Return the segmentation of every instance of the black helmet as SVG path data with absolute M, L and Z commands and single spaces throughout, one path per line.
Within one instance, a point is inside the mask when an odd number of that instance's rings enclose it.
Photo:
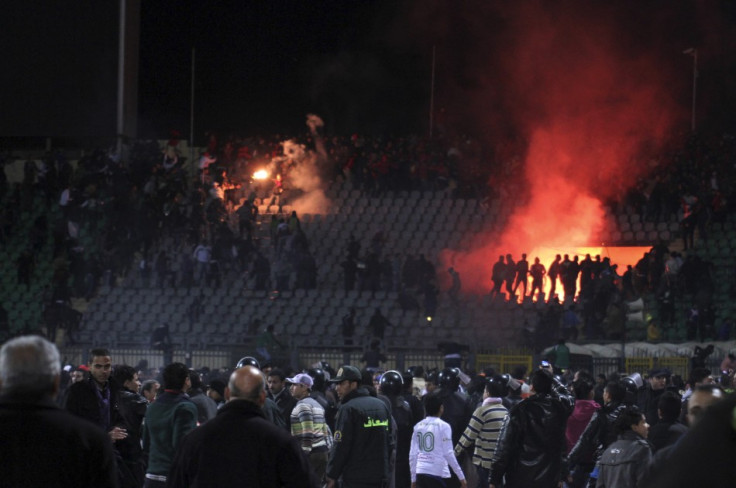
M 336 376 L 336 372 L 327 361 L 320 361 L 321 367 L 321 369 L 331 377 L 332 377 Z
M 311 368 L 307 370 L 307 374 L 313 379 L 313 383 L 312 390 L 322 391 L 325 389 L 326 381 L 325 372 L 320 368 Z
M 380 389 L 381 393 L 391 396 L 399 396 L 403 391 L 403 382 L 402 375 L 398 371 L 390 370 L 382 375 L 380 381 Z
M 481 375 L 474 375 L 470 380 L 466 386 L 466 392 L 470 395 L 482 395 L 486 384 L 488 380 L 485 376 Z
M 508 389 L 509 390 L 513 390 L 515 391 L 520 389 L 521 385 L 517 379 L 506 373 L 500 376 L 501 380 Z
M 421 366 L 411 366 L 407 369 L 406 373 L 412 377 L 415 378 L 420 378 L 424 377 L 424 368 Z
M 503 378 L 503 376 L 497 375 L 488 380 L 488 390 L 491 396 L 498 398 L 502 398 L 508 395 L 508 379 Z
M 242 358 L 238 361 L 238 362 L 235 369 L 239 369 L 245 366 L 252 366 L 256 368 L 260 369 L 260 365 L 258 361 L 258 360 L 251 356 L 246 356 Z
M 640 389 L 644 386 L 643 381 L 639 373 L 635 373 L 631 375 L 626 377 L 621 380 L 626 390 L 627 394 L 634 396 L 638 394 L 639 389 Z
M 432 370 L 427 373 L 426 379 L 426 383 L 429 383 L 437 385 L 438 379 L 438 373 L 436 370 Z
M 438 377 L 438 384 L 441 388 L 446 389 L 452 391 L 456 391 L 458 388 L 460 383 L 459 370 L 456 368 L 446 368 L 439 372 Z

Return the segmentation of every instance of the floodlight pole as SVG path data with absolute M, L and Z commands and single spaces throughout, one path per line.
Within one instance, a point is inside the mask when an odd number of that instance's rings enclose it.
M 693 56 L 693 81 L 692 85 L 693 87 L 692 98 L 691 121 L 691 131 L 694 133 L 696 129 L 696 111 L 697 89 L 697 82 L 698 74 L 697 65 L 698 53 L 696 48 L 690 48 L 682 52 L 685 54 Z
M 125 112 L 125 41 L 126 19 L 126 0 L 120 0 L 119 5 L 119 30 L 118 51 L 117 108 L 117 119 L 116 127 L 117 131 L 116 142 L 116 153 L 121 157 L 124 131 Z
M 190 99 L 190 136 L 189 140 L 190 156 L 190 164 L 192 164 L 194 160 L 194 129 L 195 131 L 194 122 L 195 86 L 195 75 L 196 51 L 194 47 L 192 47 L 191 56 L 191 76 Z
M 429 138 L 431 139 L 433 135 L 434 115 L 434 99 L 435 83 L 436 49 L 436 45 L 433 45 L 432 52 L 431 80 L 430 93 L 430 99 L 429 122 Z

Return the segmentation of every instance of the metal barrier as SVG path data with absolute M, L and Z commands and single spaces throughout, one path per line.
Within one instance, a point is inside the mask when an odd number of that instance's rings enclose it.
M 657 367 L 663 368 L 667 368 L 674 374 L 680 375 L 686 382 L 689 374 L 689 358 L 685 357 L 661 357 L 657 359 Z
M 652 369 L 654 362 L 654 357 L 627 357 L 625 361 L 625 370 L 626 374 L 631 374 L 637 372 L 645 374 Z
M 622 358 L 618 357 L 611 358 L 605 357 L 596 357 L 591 359 L 591 370 L 594 375 L 603 374 L 608 377 L 610 374 L 622 371 Z
M 297 369 L 307 369 L 318 363 L 323 362 L 327 363 L 336 370 L 343 364 L 359 364 L 362 354 L 358 353 L 345 352 L 338 349 L 331 349 L 327 350 L 321 349 L 300 349 L 297 356 Z
M 204 350 L 186 351 L 174 350 L 171 358 L 175 362 L 180 362 L 197 369 L 205 367 L 214 370 L 224 367 L 233 367 L 235 363 L 233 359 L 233 352 L 229 350 L 216 351 Z M 149 349 L 109 349 L 114 364 L 125 364 L 133 366 L 137 365 L 142 361 L 146 361 L 149 368 L 161 368 L 165 366 L 163 352 Z M 89 348 L 67 347 L 60 350 L 63 363 L 75 365 L 87 364 L 89 359 Z
M 673 374 L 677 374 L 686 379 L 689 373 L 689 357 L 625 357 L 594 357 L 579 355 L 571 355 L 571 370 L 586 369 L 597 375 L 624 371 L 626 375 L 638 372 L 645 375 L 655 366 L 669 369 Z M 279 357 L 274 363 L 300 370 L 308 368 L 323 361 L 336 370 L 345 363 L 363 367 L 363 351 L 359 349 L 345 350 L 340 347 L 326 349 L 322 348 L 294 348 Z M 247 348 L 240 345 L 231 347 L 221 347 L 216 350 L 173 350 L 172 361 L 185 363 L 190 367 L 198 369 L 206 367 L 213 371 L 222 368 L 232 368 L 240 357 L 254 353 Z M 435 350 L 418 350 L 407 348 L 390 348 L 385 354 L 387 360 L 381 363 L 381 369 L 404 371 L 411 366 L 422 366 L 426 372 L 433 369 L 441 370 L 444 366 L 444 356 Z M 492 368 L 499 373 L 510 373 L 514 367 L 521 366 L 531 373 L 534 358 L 531 354 L 471 354 L 467 359 L 467 367 L 479 372 L 486 368 Z M 114 348 L 110 350 L 114 364 L 138 365 L 142 360 L 146 361 L 149 368 L 161 368 L 165 365 L 162 351 L 139 348 Z M 86 364 L 89 358 L 89 348 L 76 346 L 60 348 L 63 363 L 75 365 Z M 716 375 L 719 367 L 717 360 L 709 358 L 708 366 Z
M 444 357 L 436 351 L 425 351 L 400 348 L 390 348 L 385 354 L 387 360 L 381 363 L 381 370 L 392 370 L 404 371 L 411 366 L 422 366 L 426 370 L 435 369 L 442 369 L 444 365 Z M 351 364 L 359 367 L 363 365 L 363 352 L 352 350 L 345 351 L 340 348 L 330 349 L 314 349 L 301 348 L 296 353 L 294 364 L 296 369 L 305 369 L 324 360 L 335 369 L 344 364 Z
M 481 371 L 486 368 L 492 368 L 498 373 L 510 373 L 515 366 L 524 366 L 527 372 L 531 372 L 532 362 L 532 355 L 506 355 L 480 354 L 475 356 L 476 371 Z

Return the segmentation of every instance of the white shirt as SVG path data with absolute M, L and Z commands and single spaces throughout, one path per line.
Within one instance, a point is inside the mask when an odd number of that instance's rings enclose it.
M 454 454 L 451 428 L 449 424 L 437 417 L 427 417 L 415 426 L 412 438 L 409 457 L 411 476 L 411 481 L 415 482 L 418 473 L 448 478 L 450 477 L 449 466 L 461 481 L 465 479 L 464 475 Z

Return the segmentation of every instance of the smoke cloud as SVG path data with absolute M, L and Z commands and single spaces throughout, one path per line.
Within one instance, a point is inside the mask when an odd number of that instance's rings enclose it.
M 452 123 L 486 128 L 489 140 L 497 141 L 510 134 L 523 143 L 523 172 L 516 176 L 523 189 L 506 197 L 503 206 L 512 209 L 505 226 L 473 241 L 484 243 L 466 251 L 445 250 L 443 260 L 460 271 L 465 289 L 488 292 L 492 266 L 500 254 L 540 256 L 546 267 L 557 249 L 573 254 L 576 247 L 600 245 L 599 234 L 605 224 L 603 202 L 620 198 L 644 174 L 674 131 L 687 129 L 689 59 L 682 55 L 681 45 L 687 46 L 687 40 L 676 39 L 674 32 L 684 22 L 682 13 L 642 6 L 646 2 L 534 1 L 511 4 L 507 2 L 472 3 L 473 11 L 447 10 L 436 2 L 428 17 L 444 19 L 429 26 L 430 33 L 439 43 L 438 97 L 447 107 Z M 462 68 L 473 58 L 472 69 Z M 496 166 L 510 163 L 496 160 Z
M 291 139 L 282 141 L 283 155 L 273 158 L 269 165 L 269 174 L 284 174 L 285 178 L 283 183 L 286 190 L 284 203 L 291 205 L 299 213 L 327 213 L 333 204 L 326 194 L 321 174 L 324 172 L 323 167 L 326 162 L 327 156 L 320 131 L 324 126 L 324 121 L 317 115 L 308 113 L 306 123 L 315 142 L 315 149 L 311 150 Z

